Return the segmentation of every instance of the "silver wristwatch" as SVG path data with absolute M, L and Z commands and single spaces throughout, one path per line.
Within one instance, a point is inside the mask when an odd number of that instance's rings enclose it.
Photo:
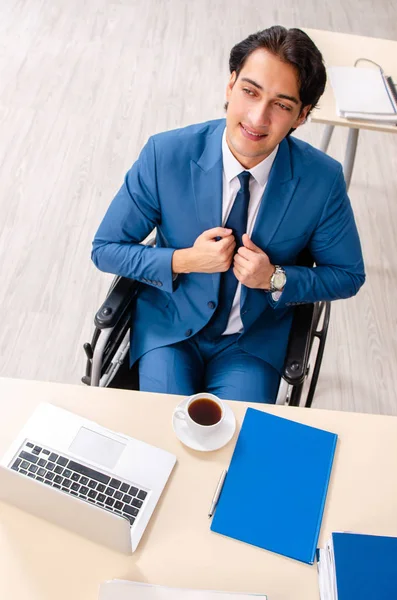
M 281 292 L 286 284 L 286 274 L 283 268 L 279 265 L 275 265 L 275 270 L 270 280 L 270 287 L 269 291 L 273 293 L 274 292 Z

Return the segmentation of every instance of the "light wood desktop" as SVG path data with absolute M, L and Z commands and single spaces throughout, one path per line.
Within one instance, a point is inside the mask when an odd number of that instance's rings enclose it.
M 395 83 L 397 82 L 397 41 L 381 39 L 314 29 L 303 29 L 315 43 L 323 55 L 326 67 L 333 66 L 354 66 L 355 61 L 359 58 L 366 58 L 376 62 L 383 68 L 386 74 L 392 76 Z M 393 125 L 385 125 L 380 123 L 348 120 L 337 115 L 334 96 L 331 85 L 328 80 L 325 92 L 320 100 L 318 109 L 313 110 L 311 114 L 311 120 L 326 125 L 320 149 L 326 152 L 335 126 L 349 127 L 349 134 L 346 149 L 344 164 L 344 170 L 347 187 L 349 187 L 353 168 L 358 139 L 359 130 L 364 129 L 392 133 L 397 133 L 397 127 Z M 362 63 L 362 66 L 372 66 L 368 64 Z
M 162 498 L 135 554 L 128 558 L 5 504 L 0 504 L 0 598 L 24 600 L 96 600 L 100 582 L 114 577 L 166 585 L 268 594 L 269 600 L 318 600 L 317 568 L 211 533 L 207 514 L 221 470 L 228 466 L 237 434 L 227 446 L 217 452 L 199 453 L 184 447 L 174 435 L 171 424 L 172 411 L 181 397 L 118 390 L 16 380 L 0 379 L 0 391 L 2 418 L 0 425 L 0 455 L 4 452 L 39 402 L 46 401 L 70 410 L 112 429 L 139 438 L 176 454 L 178 462 Z M 319 543 L 323 544 L 333 530 L 345 530 L 397 536 L 397 417 L 391 417 L 311 409 L 250 405 L 277 415 L 336 432 L 339 438 Z M 239 427 L 248 404 L 231 402 Z M 240 504 L 236 504 L 236 520 L 244 509 L 244 494 L 250 492 L 242 490 Z M 294 499 L 289 497 L 287 504 L 293 507 Z

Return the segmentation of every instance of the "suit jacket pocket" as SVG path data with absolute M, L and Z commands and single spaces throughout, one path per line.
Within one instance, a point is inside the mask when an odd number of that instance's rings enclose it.
M 171 299 L 171 294 L 160 290 L 152 286 L 144 285 L 141 290 L 139 296 L 141 300 L 159 309 L 163 310 L 167 308 L 170 303 Z

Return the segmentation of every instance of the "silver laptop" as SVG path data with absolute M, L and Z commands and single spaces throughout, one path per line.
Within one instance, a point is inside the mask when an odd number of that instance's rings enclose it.
M 0 498 L 24 510 L 67 528 L 118 551 L 130 553 L 135 550 L 140 540 L 175 464 L 177 458 L 168 452 L 119 433 L 113 432 L 91 421 L 49 404 L 40 404 L 0 462 Z

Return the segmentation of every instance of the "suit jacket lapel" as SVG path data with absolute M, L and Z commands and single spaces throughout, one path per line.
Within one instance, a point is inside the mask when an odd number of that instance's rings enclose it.
M 212 133 L 208 138 L 203 152 L 197 163 L 191 159 L 191 172 L 193 188 L 197 217 L 203 231 L 222 225 L 222 198 L 223 176 L 222 145 L 222 137 L 225 126 L 225 122 L 223 119 L 220 124 Z M 216 295 L 218 292 L 220 280 L 220 273 L 217 273 L 212 276 Z
M 252 241 L 259 246 L 265 251 L 280 225 L 289 205 L 300 177 L 294 178 L 292 174 L 291 161 L 289 146 L 287 139 L 283 139 L 280 145 L 275 160 L 273 164 L 265 190 L 263 195 L 252 235 Z

